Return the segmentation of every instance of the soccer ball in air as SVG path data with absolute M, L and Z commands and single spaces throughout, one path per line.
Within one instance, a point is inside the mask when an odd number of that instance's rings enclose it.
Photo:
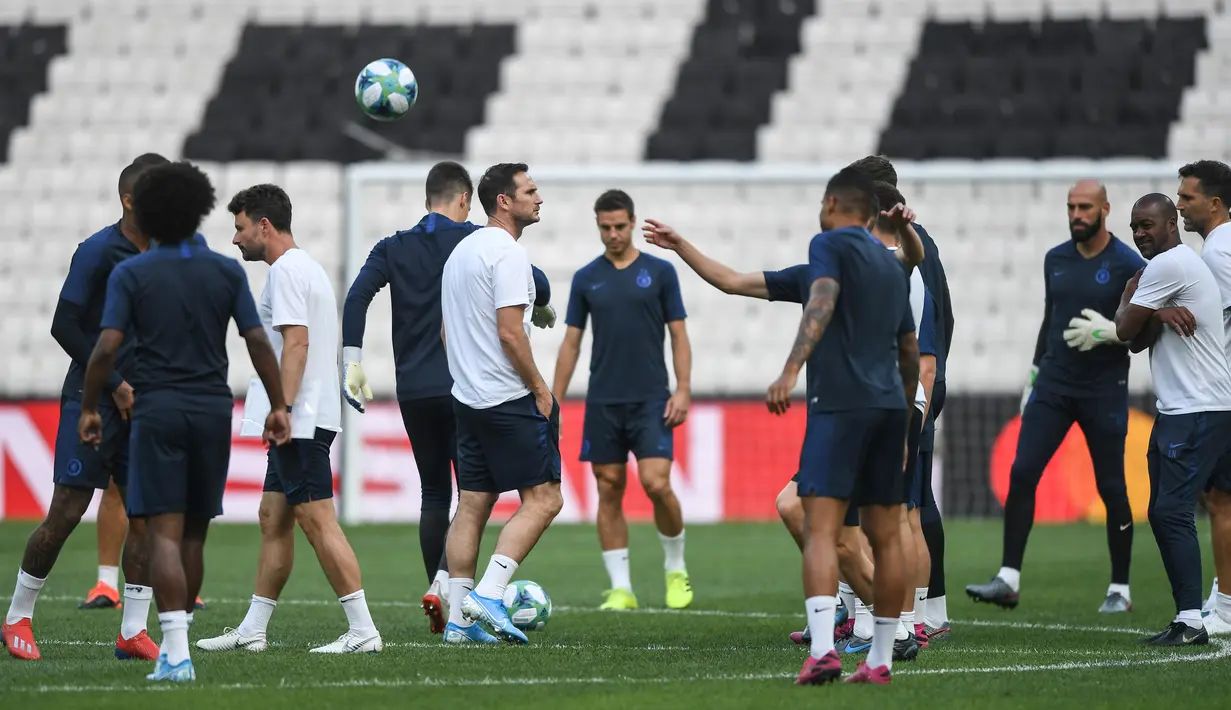
M 414 75 L 406 65 L 396 59 L 384 58 L 372 62 L 365 66 L 356 79 L 355 88 L 356 99 L 362 111 L 371 118 L 383 121 L 392 121 L 404 116 L 416 102 L 418 90 L 417 83 Z
M 510 583 L 506 588 L 503 598 L 503 603 L 507 610 L 511 620 L 516 627 L 523 630 L 540 630 L 546 625 L 551 615 L 552 603 L 544 589 L 533 581 L 520 580 Z

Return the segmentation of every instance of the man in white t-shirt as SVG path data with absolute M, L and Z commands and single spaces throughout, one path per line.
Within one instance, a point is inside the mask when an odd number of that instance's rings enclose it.
M 503 163 L 487 169 L 476 190 L 489 222 L 460 242 L 445 263 L 441 284 L 442 332 L 451 377 L 456 423 L 459 502 L 446 545 L 450 579 L 450 615 L 443 640 L 450 643 L 506 641 L 525 644 L 528 637 L 513 625 L 501 599 L 518 566 L 561 509 L 559 431 L 559 406 L 533 360 L 529 339 L 532 306 L 536 296 L 529 256 L 519 241 L 525 228 L 538 222 L 542 200 L 525 164 Z M 502 530 L 485 573 L 476 586 L 474 579 L 482 533 L 500 493 L 517 489 L 522 502 L 518 510 Z
M 1201 616 L 1201 554 L 1195 528 L 1194 512 L 1197 501 L 1219 460 L 1231 450 L 1231 373 L 1224 348 L 1221 297 L 1210 269 L 1192 249 L 1180 242 L 1175 207 L 1167 196 L 1155 193 L 1139 199 L 1133 208 L 1130 226 L 1138 249 L 1150 263 L 1128 282 L 1115 317 L 1117 337 L 1136 352 L 1149 346 L 1151 369 L 1158 410 L 1146 455 L 1152 490 L 1147 514 L 1171 585 L 1178 616 L 1162 632 L 1144 640 L 1147 644 L 1165 646 L 1207 645 L 1209 638 Z M 1163 325 L 1175 322 L 1172 315 L 1179 310 L 1188 316 L 1187 336 Z
M 1231 168 L 1219 161 L 1204 160 L 1186 165 L 1179 170 L 1178 206 L 1186 231 L 1197 232 L 1205 240 L 1201 255 L 1202 259 L 1210 269 L 1221 293 L 1225 352 L 1231 361 L 1231 220 L 1227 210 L 1231 202 Z M 1206 488 L 1204 504 L 1210 515 L 1212 544 L 1214 549 L 1215 577 L 1209 598 L 1203 606 L 1207 632 L 1211 635 L 1231 635 L 1231 455 L 1217 465 Z M 1219 578 L 1224 581 L 1220 590 Z
M 262 538 L 255 589 L 248 612 L 240 626 L 214 638 L 198 640 L 197 647 L 209 651 L 243 650 L 260 652 L 267 647 L 266 627 L 292 569 L 294 553 L 294 527 L 297 522 L 317 554 L 319 562 L 349 621 L 349 630 L 334 642 L 311 650 L 315 653 L 381 652 L 384 644 L 371 618 L 362 586 L 358 560 L 337 521 L 334 505 L 330 447 L 341 427 L 341 395 L 338 362 L 339 330 L 336 298 L 329 276 L 320 265 L 296 245 L 291 229 L 292 205 L 286 193 L 276 185 L 261 184 L 237 193 L 227 207 L 234 216 L 236 233 L 233 241 L 247 261 L 263 261 L 271 266 L 258 306 L 260 320 L 279 359 L 283 387 L 291 418 L 291 442 L 270 449 L 259 515 Z M 250 384 L 247 408 L 258 408 L 262 391 Z M 261 414 L 245 412 L 246 420 Z

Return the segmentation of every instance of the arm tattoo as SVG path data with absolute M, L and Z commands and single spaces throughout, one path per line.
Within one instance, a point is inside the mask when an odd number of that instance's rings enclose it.
M 822 337 L 833 315 L 840 289 L 839 283 L 832 278 L 824 277 L 812 282 L 809 300 L 805 307 L 796 339 L 788 359 L 788 365 L 797 371 L 801 369 Z

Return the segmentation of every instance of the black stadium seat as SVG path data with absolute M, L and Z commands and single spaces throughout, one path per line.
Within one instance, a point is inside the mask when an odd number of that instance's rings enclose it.
M 1019 158 L 1136 156 L 1158 158 L 1165 156 L 1169 127 L 1177 118 L 1182 91 L 1194 82 L 1196 50 L 1206 47 L 1205 18 L 1156 20 L 1047 20 L 1036 24 L 1021 22 L 989 22 L 979 27 L 965 22 L 927 22 L 921 37 L 919 49 L 881 140 L 880 150 L 894 158 Z M 932 100 L 922 103 L 917 96 L 929 96 Z

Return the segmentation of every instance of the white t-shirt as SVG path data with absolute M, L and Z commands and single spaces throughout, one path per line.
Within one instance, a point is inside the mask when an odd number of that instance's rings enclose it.
M 924 306 L 926 297 L 926 289 L 922 278 L 920 269 L 916 267 L 910 273 L 910 290 L 909 299 L 912 312 L 916 325 L 917 334 L 922 328 Z M 922 382 L 918 382 L 915 403 L 920 412 L 925 412 L 927 405 L 926 391 Z
M 1210 232 L 1206 237 L 1201 254 L 1202 259 L 1210 269 L 1219 288 L 1221 296 L 1221 306 L 1223 310 L 1224 346 L 1227 356 L 1231 361 L 1231 221 L 1221 225 Z
M 339 337 L 337 302 L 331 281 L 322 266 L 300 248 L 287 250 L 271 267 L 258 306 L 259 317 L 280 364 L 282 359 L 283 339 L 279 329 L 288 326 L 306 326 L 308 330 L 308 353 L 301 385 L 292 407 L 292 438 L 312 439 L 317 428 L 341 432 L 341 396 L 338 353 Z
M 1191 247 L 1181 244 L 1156 256 L 1147 264 L 1131 303 L 1154 310 L 1171 306 L 1183 306 L 1193 314 L 1197 324 L 1195 333 L 1190 337 L 1178 336 L 1170 327 L 1164 326 L 1150 352 L 1151 371 L 1160 414 L 1183 414 L 1204 411 L 1231 410 L 1231 374 L 1223 341 L 1221 296 L 1210 269 Z
M 524 306 L 523 325 L 528 338 L 531 331 L 531 308 L 536 296 L 530 260 L 526 251 L 508 232 L 500 228 L 486 227 L 473 232 L 459 243 L 446 262 L 443 270 L 441 299 L 448 365 L 453 380 L 452 395 L 461 403 L 474 409 L 486 409 L 528 394 L 529 390 L 504 353 L 497 332 L 497 309 L 513 306 Z

